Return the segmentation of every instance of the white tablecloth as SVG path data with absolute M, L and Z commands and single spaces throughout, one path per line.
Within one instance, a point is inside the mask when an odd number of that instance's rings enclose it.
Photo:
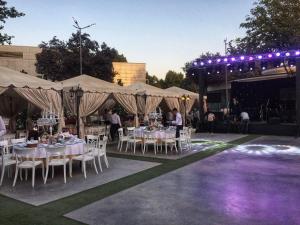
M 85 143 L 83 142 L 79 142 L 81 143 L 68 144 L 66 145 L 66 149 L 65 154 L 68 155 L 74 155 L 83 154 L 84 152 L 84 147 Z M 35 150 L 34 155 L 34 157 L 37 158 L 46 158 L 46 149 L 43 147 L 39 147 Z
M 142 129 L 136 129 L 135 131 L 135 135 L 138 137 L 144 137 L 144 132 L 149 132 L 151 137 L 158 139 L 162 139 L 175 138 L 176 136 L 176 131 L 170 130 L 163 130 L 149 131 L 151 132 L 147 131 L 146 131 Z

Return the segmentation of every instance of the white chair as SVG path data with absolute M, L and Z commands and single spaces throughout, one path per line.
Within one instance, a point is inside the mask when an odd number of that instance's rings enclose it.
M 185 130 L 180 130 L 180 134 L 179 138 L 176 138 L 176 142 L 177 141 L 179 146 L 178 146 L 181 152 L 182 152 L 183 148 L 183 145 L 185 145 L 187 149 L 189 149 L 188 136 L 188 130 L 184 129 Z
M 42 166 L 42 175 L 44 180 L 44 164 L 42 160 L 35 160 L 35 154 L 36 148 L 21 148 L 17 146 L 14 146 L 14 152 L 16 156 L 16 168 L 14 180 L 13 184 L 13 188 L 15 186 L 18 174 L 19 169 L 32 169 L 32 187 L 36 186 L 35 185 L 35 171 L 37 166 Z
M 69 174 L 71 178 L 72 165 L 70 162 L 69 158 L 66 157 L 65 153 L 66 147 L 64 146 L 49 146 L 47 147 L 46 148 L 46 173 L 44 181 L 44 184 L 46 184 L 48 176 L 49 168 L 51 165 L 52 169 L 52 180 L 54 177 L 54 167 L 59 166 L 63 166 L 64 178 L 64 183 L 66 183 L 66 167 L 69 162 Z
M 26 142 L 26 138 L 20 138 L 16 139 L 11 139 L 11 142 L 13 146 L 17 144 L 24 143 Z
M 106 147 L 108 139 L 108 137 L 104 135 L 103 140 L 98 140 L 98 144 L 97 145 L 93 150 L 91 153 L 92 156 L 98 159 L 98 162 L 101 173 L 102 172 L 101 157 L 103 157 L 105 163 L 107 168 L 109 167 L 109 165 L 106 153 Z
M 0 141 L 0 145 L 1 151 L 0 150 L 1 160 L 1 168 L 2 168 L 1 172 L 0 187 L 2 184 L 5 173 L 5 169 L 8 165 L 9 166 L 16 164 L 16 162 L 13 158 L 12 160 L 12 155 L 9 151 L 9 148 L 8 141 L 6 140 L 2 141 Z M 10 175 L 10 171 L 8 171 L 9 173 Z
M 119 128 L 118 131 L 119 138 L 118 145 L 118 150 L 121 152 L 122 151 L 123 143 L 128 141 L 128 136 L 124 136 L 124 132 L 123 128 Z
M 76 161 L 80 161 L 82 166 L 82 171 L 84 175 L 85 180 L 87 176 L 86 173 L 86 162 L 92 161 L 96 174 L 98 174 L 97 165 L 96 167 L 95 158 L 93 154 L 92 154 L 95 150 L 98 144 L 99 137 L 94 135 L 88 135 L 86 136 L 87 140 L 87 143 L 85 148 L 84 149 L 84 153 L 80 155 L 73 157 L 71 161 L 75 160 Z M 71 177 L 72 175 L 72 169 L 71 171 Z
M 157 148 L 157 143 L 158 143 L 156 138 L 154 137 L 152 132 L 148 131 L 144 131 L 144 143 L 143 154 L 145 154 L 146 149 L 148 152 L 148 147 L 149 145 L 153 145 L 154 149 L 154 152 L 156 156 Z
M 141 138 L 137 138 L 136 135 L 136 131 L 134 130 L 130 131 L 129 129 L 130 132 L 128 134 L 128 138 L 126 146 L 126 148 L 125 152 L 127 152 L 129 146 L 132 147 L 133 145 L 133 151 L 135 155 L 136 149 L 136 145 L 139 144 L 141 145 L 141 150 L 142 148 L 142 140 Z
M 26 131 L 22 131 L 24 132 L 20 132 L 18 136 L 20 138 L 25 138 L 26 139 L 27 138 L 27 134 Z
M 165 139 L 164 137 L 161 141 L 161 151 L 162 149 L 162 145 L 166 146 L 165 147 L 165 153 L 167 156 L 168 150 L 168 146 L 170 146 L 172 152 L 173 148 L 175 148 L 175 151 L 178 152 L 176 143 L 176 139 L 175 137 L 173 138 L 167 137 L 167 136 L 166 134 Z

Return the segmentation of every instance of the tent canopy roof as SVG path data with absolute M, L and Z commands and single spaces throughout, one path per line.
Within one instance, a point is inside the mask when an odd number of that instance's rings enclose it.
M 20 88 L 25 88 L 23 87 L 32 88 L 53 89 L 57 90 L 61 90 L 62 88 L 60 84 L 56 83 L 46 80 L 30 75 L 26 74 L 4 67 L 0 67 L 0 87 L 4 87 L 5 88 L 13 86 L 13 87 Z
M 173 86 L 164 90 L 170 91 L 181 95 L 189 95 L 191 97 L 198 98 L 199 96 L 199 94 L 194 92 L 189 91 L 175 86 Z
M 155 87 L 141 82 L 137 82 L 137 83 L 132 84 L 128 86 L 127 87 L 134 91 L 138 94 L 141 95 L 157 96 L 164 97 L 175 97 L 177 98 L 181 96 L 177 93 Z
M 73 87 L 79 87 L 83 89 L 83 91 L 89 92 L 110 93 L 134 94 L 135 94 L 133 91 L 117 84 L 111 83 L 91 76 L 83 74 L 83 75 L 78 76 L 62 81 L 62 84 L 63 88 L 67 90 Z

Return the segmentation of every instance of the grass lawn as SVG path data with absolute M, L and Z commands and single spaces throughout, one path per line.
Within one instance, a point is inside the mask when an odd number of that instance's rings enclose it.
M 82 192 L 56 201 L 43 205 L 37 207 L 0 195 L 0 225 L 37 225 L 46 224 L 51 225 L 74 224 L 82 224 L 78 222 L 64 217 L 63 215 L 74 210 L 129 188 L 149 180 L 177 169 L 225 150 L 235 146 L 252 140 L 258 137 L 257 135 L 250 135 L 228 143 L 221 143 L 205 151 L 201 152 L 176 160 L 161 159 L 138 156 L 111 154 L 109 155 L 115 157 L 156 162 L 162 163 L 160 165 L 120 179 L 108 183 Z

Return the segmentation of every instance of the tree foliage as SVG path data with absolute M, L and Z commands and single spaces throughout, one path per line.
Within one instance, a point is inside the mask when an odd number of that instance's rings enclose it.
M 229 48 L 229 52 L 233 54 L 248 53 L 259 53 L 269 51 L 295 49 L 300 47 L 300 0 L 260 0 L 254 4 L 254 8 L 251 9 L 250 14 L 246 18 L 245 22 L 241 23 L 239 27 L 246 29 L 246 33 L 245 37 L 236 39 L 236 40 L 230 42 Z
M 45 79 L 48 79 L 54 81 L 59 81 L 79 75 L 80 70 L 79 57 L 79 48 L 80 44 L 79 39 L 79 33 L 73 33 L 67 42 L 60 40 L 56 37 L 53 37 L 49 42 L 42 42 L 39 46 L 43 51 L 37 55 L 36 69 L 37 73 L 43 74 Z M 108 47 L 106 43 L 102 43 L 100 47 L 98 42 L 90 39 L 90 35 L 85 33 L 81 35 L 82 43 L 82 57 L 83 73 L 108 81 L 112 82 L 115 75 L 113 69 L 112 62 L 126 62 L 126 58 L 122 55 L 120 55 L 116 49 Z
M 0 23 L 1 21 L 0 29 L 0 44 L 11 44 L 11 39 L 15 36 L 11 36 L 5 33 L 3 33 L 1 32 L 4 28 L 4 24 L 5 24 L 7 19 L 11 18 L 15 18 L 20 17 L 25 15 L 25 14 L 16 10 L 15 7 L 7 7 L 7 2 L 2 0 L 0 0 Z

